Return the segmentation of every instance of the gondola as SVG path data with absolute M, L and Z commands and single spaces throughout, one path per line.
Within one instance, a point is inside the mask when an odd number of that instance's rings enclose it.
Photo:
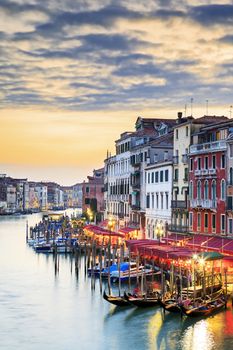
M 163 311 L 168 311 L 174 313 L 181 313 L 181 310 L 175 298 L 169 298 L 164 300 L 159 298 L 158 302 L 160 306 L 165 310 Z
M 127 300 L 126 300 L 124 296 L 117 296 L 107 295 L 105 291 L 104 290 L 103 297 L 104 299 L 110 303 L 116 306 L 128 306 L 130 305 Z
M 212 300 L 203 302 L 199 305 L 198 306 L 189 308 L 184 306 L 185 305 L 180 305 L 180 309 L 181 309 L 183 315 L 191 317 L 203 317 L 208 316 L 218 311 L 224 307 L 226 307 L 226 299 L 224 295 L 220 297 Z
M 145 296 L 144 294 L 143 296 L 139 295 L 134 295 L 125 293 L 124 295 L 126 300 L 131 304 L 137 307 L 141 307 L 144 308 L 149 307 L 153 307 L 158 305 L 159 294 L 157 293 L 156 293 L 153 295 Z

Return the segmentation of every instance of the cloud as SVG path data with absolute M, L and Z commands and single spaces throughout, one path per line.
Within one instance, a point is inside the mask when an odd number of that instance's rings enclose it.
M 231 4 L 212 4 L 208 5 L 198 6 L 192 7 L 190 8 L 189 13 L 190 18 L 191 18 L 199 23 L 204 26 L 209 25 L 213 26 L 217 24 L 229 25 L 233 24 L 233 5 Z

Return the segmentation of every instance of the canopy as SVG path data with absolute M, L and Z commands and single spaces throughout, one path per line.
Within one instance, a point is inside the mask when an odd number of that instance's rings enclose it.
M 198 253 L 197 256 L 204 259 L 206 261 L 210 261 L 222 259 L 225 257 L 220 253 L 216 252 L 200 252 L 202 253 Z
M 139 230 L 136 228 L 129 227 L 125 227 L 120 229 L 119 228 L 119 232 L 126 234 L 130 232 L 137 231 Z

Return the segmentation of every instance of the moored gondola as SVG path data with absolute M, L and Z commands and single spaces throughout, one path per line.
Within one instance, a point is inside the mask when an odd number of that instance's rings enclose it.
M 144 308 L 149 307 L 153 307 L 158 305 L 159 294 L 157 293 L 156 293 L 153 295 L 145 296 L 147 295 L 135 295 L 127 294 L 125 293 L 124 295 L 126 300 L 131 304 L 137 307 L 141 307 Z
M 178 303 L 176 299 L 172 298 L 166 299 L 164 300 L 159 298 L 158 302 L 160 306 L 165 310 L 163 311 L 168 311 L 174 313 L 180 313 L 181 311 L 181 310 Z
M 124 296 L 117 296 L 107 295 L 105 291 L 104 290 L 103 297 L 104 299 L 110 303 L 116 306 L 128 306 L 130 305 L 127 300 L 126 300 Z
M 180 309 L 181 309 L 183 315 L 191 317 L 203 317 L 208 316 L 220 310 L 225 307 L 226 307 L 226 299 L 224 295 L 222 296 L 217 298 L 209 301 L 205 301 L 201 303 L 198 305 L 193 305 L 189 307 L 185 307 L 184 305 L 180 305 Z

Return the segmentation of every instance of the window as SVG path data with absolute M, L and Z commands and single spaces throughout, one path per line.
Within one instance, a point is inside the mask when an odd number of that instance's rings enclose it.
M 224 179 L 222 179 L 221 182 L 221 200 L 225 200 L 226 198 L 226 184 Z
M 178 129 L 176 129 L 176 140 L 178 140 Z
M 89 189 L 90 191 L 89 187 L 86 187 L 86 193 L 89 193 Z
M 228 234 L 231 234 L 232 236 L 233 232 L 233 219 L 231 218 L 229 218 L 228 221 Z
M 175 169 L 174 174 L 174 181 L 177 182 L 178 180 L 178 169 Z
M 211 186 L 211 198 L 212 200 L 216 200 L 216 182 L 217 181 L 213 180 Z
M 163 193 L 161 193 L 161 209 L 163 209 Z
M 167 161 L 168 159 L 168 151 L 164 151 L 164 161 Z
M 158 210 L 159 206 L 158 193 L 156 193 L 156 207 Z
M 160 171 L 160 182 L 163 182 L 163 171 Z
M 152 209 L 154 209 L 154 194 L 152 194 Z
M 230 166 L 229 179 L 229 184 L 232 185 L 233 185 L 233 168 L 231 167 Z
M 190 171 L 193 171 L 193 159 L 191 157 L 190 162 Z
M 165 182 L 168 182 L 169 180 L 169 174 L 168 170 L 165 170 Z
M 216 167 L 216 156 L 214 155 L 212 155 L 212 168 L 215 169 Z
M 233 155 L 233 144 L 231 144 L 229 145 L 230 151 L 230 156 L 232 159 Z
M 151 182 L 154 183 L 154 172 L 152 172 L 151 177 Z
M 150 207 L 150 196 L 148 193 L 146 199 L 147 208 L 149 209 Z
M 191 201 L 193 198 L 193 183 L 194 182 L 190 181 L 189 188 L 189 197 Z
M 206 232 L 208 229 L 208 213 L 205 213 L 204 216 L 204 226 Z
M 209 191 L 208 180 L 206 180 L 204 186 L 204 198 L 206 201 L 209 197 L 208 193 Z
M 157 170 L 155 173 L 155 183 L 158 183 L 158 180 L 159 174 Z
M 221 233 L 225 233 L 225 214 L 221 214 Z
M 148 173 L 148 184 L 150 184 L 150 173 Z
M 197 213 L 197 230 L 200 231 L 201 223 L 201 213 Z
M 221 157 L 221 168 L 224 169 L 225 169 L 225 154 L 222 154 Z
M 166 209 L 168 209 L 168 195 L 167 191 L 165 195 L 166 197 Z
M 212 214 L 212 230 L 214 234 L 216 230 L 216 214 Z
M 189 128 L 190 127 L 186 126 L 186 138 L 189 134 Z
M 201 170 L 201 158 L 198 158 L 198 170 Z
M 201 198 L 201 181 L 199 180 L 197 184 L 197 199 L 200 200 Z
M 208 169 L 208 157 L 205 157 L 205 169 Z
M 188 168 L 185 168 L 184 171 L 184 181 L 188 181 Z
M 191 211 L 189 214 L 189 225 L 192 229 L 193 223 L 193 214 Z

